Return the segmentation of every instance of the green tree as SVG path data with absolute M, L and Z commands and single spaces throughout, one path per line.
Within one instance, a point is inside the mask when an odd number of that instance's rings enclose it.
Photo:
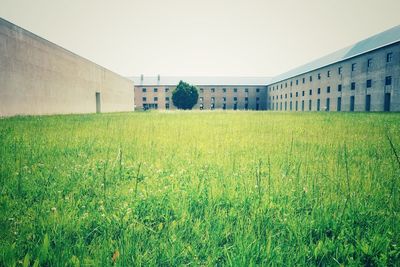
M 186 110 L 188 109 L 192 109 L 195 104 L 197 103 L 199 94 L 198 95 L 198 91 L 196 87 L 185 82 L 181 80 L 174 91 L 172 93 L 172 99 L 173 103 L 178 109 L 182 109 Z

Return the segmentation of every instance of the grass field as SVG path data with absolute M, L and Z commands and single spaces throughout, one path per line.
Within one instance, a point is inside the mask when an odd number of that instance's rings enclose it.
M 400 114 L 231 112 L 146 112 L 140 113 L 30 117 L 17 117 L 0 120 L 0 266 L 98 266 L 102 265 L 133 266 L 229 265 L 234 266 L 271 265 L 285 266 L 334 265 L 400 266 L 400 166 L 394 152 L 400 153 Z

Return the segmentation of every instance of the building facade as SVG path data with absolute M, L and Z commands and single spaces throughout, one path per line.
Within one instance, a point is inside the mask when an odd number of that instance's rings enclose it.
M 216 109 L 227 110 L 267 110 L 267 84 L 269 79 L 265 77 L 181 77 L 141 77 L 132 77 L 135 85 L 135 110 L 148 109 L 152 109 L 171 110 L 176 109 L 172 100 L 172 92 L 176 87 L 180 80 L 182 80 L 196 86 L 199 91 L 199 98 L 197 103 L 192 109 L 205 110 L 212 110 Z
M 400 111 L 400 25 L 387 31 L 362 41 L 350 47 L 343 49 L 296 69 L 273 78 L 268 87 L 268 109 L 278 111 L 396 111 Z
M 55 114 L 133 111 L 134 106 L 134 89 L 131 81 L 44 39 L 9 22 L 0 18 L 0 116 Z

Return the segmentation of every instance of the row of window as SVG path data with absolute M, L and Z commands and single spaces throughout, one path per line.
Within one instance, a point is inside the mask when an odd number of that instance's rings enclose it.
M 237 110 L 238 108 L 238 103 L 234 103 L 232 108 L 234 109 L 232 110 Z M 199 106 L 199 109 L 202 110 L 205 108 L 204 104 L 201 103 Z M 227 109 L 227 104 L 225 103 L 222 104 L 222 109 L 225 110 Z M 213 103 L 211 103 L 210 108 L 212 110 L 216 109 L 215 108 L 215 104 Z M 246 110 L 250 109 L 249 108 L 249 107 L 248 103 L 245 103 L 244 108 Z M 258 110 L 259 110 L 260 106 L 257 102 L 255 109 Z
M 143 87 L 142 90 L 143 93 L 146 93 L 147 92 L 147 88 Z M 166 93 L 169 92 L 169 88 L 164 88 L 164 90 Z M 158 88 L 153 88 L 153 92 L 158 92 Z
M 142 97 L 142 102 L 147 102 L 147 97 Z M 153 97 L 153 101 L 156 102 L 158 102 L 158 97 Z M 165 97 L 165 101 L 168 102 L 170 101 L 170 97 Z M 233 101 L 236 102 L 238 101 L 238 97 L 233 97 Z M 222 97 L 222 101 L 225 102 L 226 102 L 227 98 L 226 97 Z M 250 98 L 246 97 L 244 98 L 245 102 L 248 102 Z M 203 102 L 205 98 L 201 97 L 199 99 L 200 102 Z M 215 97 L 211 97 L 211 102 L 215 102 Z M 256 97 L 256 101 L 258 101 L 261 99 L 258 97 Z
M 293 102 L 290 100 L 288 108 L 287 102 L 274 103 L 270 103 L 270 109 L 275 110 L 287 111 L 288 110 L 292 111 L 293 109 L 296 111 L 305 111 L 305 102 L 303 99 L 301 102 L 301 110 L 299 107 L 299 102 L 295 100 L 295 107 L 292 106 Z M 390 111 L 391 93 L 385 93 L 384 98 L 384 111 Z M 371 111 L 371 95 L 367 94 L 365 97 L 365 111 Z M 355 111 L 355 96 L 350 96 L 349 111 Z M 326 98 L 325 105 L 322 109 L 326 111 L 330 111 L 331 103 L 330 98 Z M 337 100 L 336 111 L 342 111 L 342 97 L 338 97 Z M 321 111 L 321 99 L 317 99 L 316 104 L 316 111 Z M 308 102 L 308 111 L 312 111 L 312 105 L 313 101 L 310 99 Z
M 281 83 L 280 85 L 276 85 L 269 88 L 270 91 L 278 90 L 283 88 L 283 85 L 286 89 L 288 86 L 288 82 L 284 82 L 286 83 Z M 393 60 L 393 54 L 394 53 L 390 52 L 386 54 L 386 63 L 391 63 Z M 366 63 L 367 67 L 367 68 L 371 68 L 373 65 L 373 58 L 368 58 Z M 357 63 L 352 63 L 351 66 L 351 70 L 352 72 L 356 71 L 357 67 Z M 338 75 L 340 75 L 343 73 L 343 69 L 341 65 L 338 68 Z M 331 72 L 329 69 L 327 72 L 327 77 L 331 77 Z M 311 74 L 309 77 L 309 82 L 313 82 L 313 77 Z M 317 73 L 317 79 L 320 80 L 321 78 L 321 73 Z M 304 76 L 302 80 L 303 85 L 306 81 L 306 79 Z M 297 78 L 295 82 L 297 86 L 299 84 L 299 80 Z M 294 81 L 290 81 L 290 86 L 292 86 Z
M 385 79 L 385 85 L 387 86 L 392 85 L 392 76 L 386 76 Z M 371 88 L 372 86 L 372 80 L 370 79 L 369 78 L 366 82 L 366 88 Z M 355 90 L 356 88 L 356 84 L 355 82 L 351 82 L 350 87 L 351 90 Z M 337 88 L 337 91 L 340 92 L 342 91 L 342 84 L 339 84 Z M 331 87 L 329 86 L 327 86 L 326 91 L 326 93 L 330 93 L 331 91 Z M 321 88 L 318 88 L 317 90 L 317 94 L 320 94 L 321 92 Z M 281 100 L 283 98 L 283 94 L 277 96 L 276 97 L 277 100 L 279 96 Z M 309 91 L 309 92 L 310 97 L 313 93 L 313 91 L 311 88 Z M 299 96 L 299 92 L 296 92 L 295 96 L 297 97 Z M 302 94 L 302 96 L 305 96 L 305 92 L 303 89 Z M 284 94 L 285 99 L 287 99 L 288 94 Z M 275 98 L 275 96 L 272 96 L 272 100 L 274 100 Z M 292 98 L 292 93 L 290 93 L 290 98 Z
M 143 87 L 142 90 L 143 93 L 145 93 L 147 92 L 147 88 Z M 166 93 L 170 91 L 170 89 L 165 87 L 164 92 L 166 92 Z M 215 88 L 210 88 L 210 90 L 213 94 L 215 92 Z M 227 88 L 222 88 L 222 90 L 225 94 L 227 92 Z M 238 90 L 237 88 L 233 88 L 233 92 L 236 93 L 238 92 Z M 153 88 L 153 92 L 158 92 L 158 88 Z M 200 93 L 204 93 L 204 88 L 200 88 Z M 258 93 L 260 92 L 260 88 L 256 88 L 256 92 Z M 247 88 L 244 89 L 245 92 L 249 92 L 249 89 Z

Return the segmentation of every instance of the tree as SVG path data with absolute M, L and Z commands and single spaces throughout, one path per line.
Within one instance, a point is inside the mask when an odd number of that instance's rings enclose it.
M 172 99 L 173 103 L 178 109 L 182 109 L 186 110 L 188 109 L 192 109 L 195 104 L 197 103 L 199 94 L 198 95 L 198 91 L 196 87 L 185 82 L 181 80 L 176 88 L 172 93 Z

